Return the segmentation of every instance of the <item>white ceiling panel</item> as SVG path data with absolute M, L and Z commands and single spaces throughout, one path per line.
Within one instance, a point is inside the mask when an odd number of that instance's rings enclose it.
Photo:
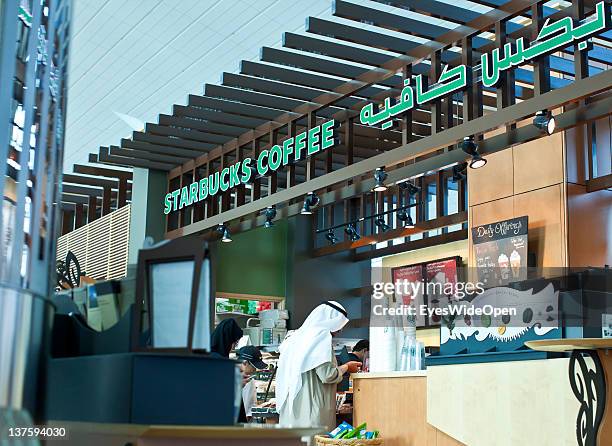
M 68 99 L 64 169 L 71 172 L 73 164 L 86 162 L 89 153 L 98 151 L 99 146 L 119 145 L 121 138 L 130 137 L 133 129 L 115 113 L 125 114 L 142 122 L 156 122 L 158 115 L 171 113 L 173 104 L 185 104 L 189 94 L 202 94 L 204 83 L 218 83 L 223 72 L 237 72 L 240 60 L 258 60 L 261 46 L 280 47 L 283 32 L 303 32 L 307 16 L 332 18 L 331 0 L 74 0 L 70 61 L 68 77 Z M 415 13 L 367 0 L 349 0 L 356 3 L 409 16 Z M 466 0 L 440 0 L 452 4 L 480 10 L 484 9 Z M 372 26 L 334 17 L 336 22 L 367 28 Z M 440 19 L 420 15 L 418 19 L 432 23 L 445 24 Z M 405 38 L 421 41 L 405 34 Z
M 118 144 L 122 138 L 131 136 L 132 129 L 114 113 L 126 114 L 144 122 L 155 122 L 159 113 L 170 113 L 174 103 L 186 103 L 188 94 L 201 94 L 205 83 L 217 83 L 223 71 L 236 72 L 240 59 L 257 60 L 261 46 L 279 46 L 283 31 L 303 31 L 306 16 L 331 16 L 331 0 L 314 0 L 306 2 L 299 0 L 75 0 L 71 42 L 65 155 L 64 160 L 66 171 L 72 170 L 72 164 L 86 162 L 89 152 L 97 152 L 98 147 Z

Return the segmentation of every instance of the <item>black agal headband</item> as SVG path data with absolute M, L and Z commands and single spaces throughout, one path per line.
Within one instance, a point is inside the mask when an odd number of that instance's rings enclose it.
M 329 301 L 326 301 L 322 303 L 331 307 L 342 314 L 346 317 L 348 318 L 347 312 L 341 307 L 340 306 Z

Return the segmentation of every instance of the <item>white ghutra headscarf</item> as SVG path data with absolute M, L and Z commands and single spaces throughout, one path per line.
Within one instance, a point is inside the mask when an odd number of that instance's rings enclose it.
M 276 399 L 277 411 L 286 410 L 292 411 L 294 400 L 302 386 L 302 374 L 332 360 L 333 352 L 331 333 L 341 330 L 348 323 L 347 313 L 343 306 L 334 301 L 327 301 L 313 309 L 300 328 L 285 339 L 279 348 L 280 356 L 278 363 L 276 386 Z

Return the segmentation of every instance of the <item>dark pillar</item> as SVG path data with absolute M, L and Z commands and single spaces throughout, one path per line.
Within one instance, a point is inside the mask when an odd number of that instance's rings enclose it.
M 351 319 L 356 320 L 369 317 L 370 299 L 351 295 L 353 290 L 370 284 L 371 272 L 370 261 L 352 262 L 350 251 L 338 253 L 334 255 L 312 258 L 309 250 L 313 243 L 312 236 L 313 232 L 312 223 L 314 219 L 298 215 L 288 219 L 287 252 L 286 305 L 290 313 L 290 328 L 298 328 L 313 308 L 325 300 L 336 300 L 346 307 Z M 343 332 L 343 336 L 362 338 L 368 336 L 368 328 L 365 326 L 360 328 L 346 328 Z M 341 217 L 342 209 L 337 207 Z

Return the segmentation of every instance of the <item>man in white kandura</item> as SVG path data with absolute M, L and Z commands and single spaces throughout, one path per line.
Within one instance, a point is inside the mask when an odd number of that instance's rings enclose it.
M 339 332 L 348 322 L 346 310 L 336 301 L 326 301 L 313 310 L 300 328 L 286 338 L 279 348 L 280 356 L 278 363 L 276 386 L 276 400 L 281 426 L 306 427 L 326 426 L 330 430 L 336 426 L 336 387 L 346 372 L 355 373 L 362 364 L 356 361 L 351 361 L 341 366 L 337 365 L 332 344 L 332 336 Z

